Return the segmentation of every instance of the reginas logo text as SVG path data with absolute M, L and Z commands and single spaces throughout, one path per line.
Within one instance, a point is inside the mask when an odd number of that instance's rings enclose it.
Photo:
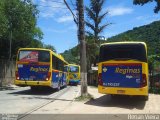
M 117 67 L 115 70 L 115 73 L 128 74 L 135 74 L 140 73 L 140 69 L 136 69 L 126 68 L 125 69 Z
M 31 67 L 30 70 L 30 71 L 39 72 L 46 72 L 50 70 L 47 68 L 36 67 L 35 69 L 35 67 Z

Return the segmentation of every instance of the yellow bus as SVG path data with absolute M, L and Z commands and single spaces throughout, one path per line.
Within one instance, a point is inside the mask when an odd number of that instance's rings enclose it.
M 98 89 L 99 93 L 105 94 L 118 95 L 116 94 L 123 95 L 136 95 L 141 96 L 145 99 L 143 100 L 148 100 L 148 72 L 147 51 L 147 47 L 145 43 L 143 42 L 114 42 L 110 43 L 101 44 L 99 56 L 98 71 Z
M 64 59 L 63 57 L 59 55 L 48 49 L 34 48 L 22 48 L 18 50 L 18 51 L 16 63 L 16 69 L 15 74 L 16 78 L 14 82 L 15 82 L 15 85 L 20 86 L 31 86 L 31 89 L 35 90 L 36 89 L 41 86 L 41 87 L 43 86 L 55 88 L 58 90 L 63 86 L 66 86 L 67 84 L 67 72 L 64 72 L 64 65 L 66 65 L 68 64 Z
M 68 84 L 73 85 L 78 85 L 80 81 L 80 66 L 78 65 L 73 64 L 69 64 L 65 66 L 65 70 L 67 73 L 67 78 Z

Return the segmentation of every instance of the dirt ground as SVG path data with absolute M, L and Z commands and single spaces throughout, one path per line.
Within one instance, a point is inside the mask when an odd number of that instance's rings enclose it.
M 160 114 L 160 95 L 154 94 L 149 94 L 149 99 L 148 101 L 144 101 L 140 98 L 138 97 L 120 96 L 119 96 L 115 98 L 111 98 L 111 96 L 98 93 L 98 89 L 95 87 L 88 87 L 88 90 L 91 95 L 93 95 L 94 99 L 93 100 L 83 101 L 74 101 L 67 109 L 63 111 L 63 113 L 70 114 L 149 114 Z

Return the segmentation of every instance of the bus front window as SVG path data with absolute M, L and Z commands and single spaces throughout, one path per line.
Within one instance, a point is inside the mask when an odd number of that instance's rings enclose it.
M 144 62 L 147 62 L 147 58 L 146 53 L 147 55 L 145 48 L 145 46 L 141 44 L 126 44 L 114 45 L 114 44 L 112 45 L 102 46 L 100 49 L 99 63 L 100 62 L 111 60 L 128 60 L 133 59 L 131 60 L 136 60 Z
M 36 50 L 31 51 L 33 50 L 23 50 L 19 52 L 19 61 L 24 62 L 49 62 L 50 60 L 50 53 L 48 51 L 38 50 L 40 51 Z
M 70 70 L 68 71 L 73 72 L 78 72 L 79 70 L 80 69 L 76 66 L 70 66 Z

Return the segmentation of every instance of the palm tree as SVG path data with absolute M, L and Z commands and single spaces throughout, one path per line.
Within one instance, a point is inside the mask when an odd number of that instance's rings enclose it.
M 99 34 L 111 23 L 103 23 L 105 24 L 101 25 L 102 22 L 105 18 L 108 13 L 108 11 L 106 11 L 102 13 L 102 8 L 105 2 L 105 0 L 90 0 L 90 5 L 88 8 L 87 6 L 85 7 L 87 16 L 89 20 L 88 20 L 85 22 L 87 27 L 89 27 L 92 31 L 93 32 L 87 31 L 87 32 L 89 35 L 94 36 L 95 41 L 96 43 L 98 42 L 98 38 Z

